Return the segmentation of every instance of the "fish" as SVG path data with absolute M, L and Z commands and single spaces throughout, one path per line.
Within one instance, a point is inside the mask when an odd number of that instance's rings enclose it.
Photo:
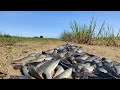
M 80 79 L 83 75 L 84 77 L 84 74 L 79 72 L 74 72 L 73 75 L 75 79 Z
M 64 43 L 66 44 L 61 45 L 57 48 L 48 50 L 47 51 L 43 51 L 39 53 L 32 53 L 30 54 L 26 57 L 16 61 L 11 62 L 12 65 L 14 69 L 19 69 L 23 75 L 17 76 L 14 75 L 9 77 L 11 79 L 120 79 L 120 63 L 116 61 L 113 61 L 103 57 L 99 57 L 92 54 L 86 52 L 86 50 L 81 47 L 75 46 L 74 44 L 68 43 Z M 0 75 L 2 75 L 1 73 Z
M 28 67 L 29 71 L 28 73 L 33 77 L 37 79 L 44 79 L 42 75 L 43 74 L 40 74 L 37 72 L 35 67 L 31 66 Z
M 98 57 L 93 60 L 95 63 L 101 63 L 102 62 L 101 57 Z
M 89 79 L 89 77 L 87 76 L 83 76 L 79 79 Z
M 89 56 L 88 55 L 84 55 L 80 57 L 82 58 L 80 59 L 85 60 L 89 58 Z
M 57 60 L 61 58 L 62 57 L 58 54 L 49 55 L 52 57 L 52 59 Z
M 59 65 L 60 65 L 65 69 L 67 69 L 71 67 L 67 65 L 62 62 L 60 62 Z
M 40 53 L 40 55 L 39 53 L 37 58 L 44 58 L 48 56 L 51 56 L 49 55 L 45 55 Z
M 92 56 L 94 57 L 89 57 L 85 60 L 90 61 L 94 61 L 99 58 L 96 56 Z
M 81 53 L 85 51 L 81 49 L 80 50 L 79 48 L 76 52 Z
M 115 69 L 115 68 L 108 66 L 104 66 L 105 69 L 110 73 L 115 76 L 117 76 Z
M 48 61 L 52 60 L 53 57 L 45 57 L 43 58 L 38 58 L 30 62 L 30 63 L 37 62 L 41 62 L 45 60 L 49 60 Z
M 120 75 L 120 66 L 115 66 L 116 73 L 119 75 Z
M 120 66 L 120 63 L 119 63 L 117 64 L 116 65 L 116 66 Z
M 36 66 L 42 62 L 30 62 L 25 64 L 27 67 L 28 65 L 31 66 L 29 65 Z
M 75 59 L 74 60 L 78 63 L 80 63 L 85 60 L 81 59 L 81 57 L 75 57 Z
M 44 54 L 48 54 L 49 55 L 54 53 L 54 50 L 50 50 L 46 51 L 42 51 L 43 56 Z
M 77 69 L 75 70 L 80 70 L 85 66 L 89 66 L 91 65 L 87 63 L 85 64 L 78 63 L 76 64 L 72 64 L 71 67 Z
M 43 78 L 50 79 L 52 78 L 52 73 L 57 66 L 60 60 L 55 60 L 57 61 L 53 60 L 52 61 L 46 62 L 38 67 L 39 66 L 35 67 L 30 67 L 30 72 L 32 75 L 33 76 L 39 79 L 45 79 Z
M 11 75 L 10 78 L 11 79 L 35 79 L 35 78 L 24 75 L 20 76 Z
M 99 67 L 103 67 L 103 63 L 101 62 L 95 64 L 97 65 L 95 66 Z
M 65 64 L 70 65 L 71 63 L 69 59 L 65 58 L 66 59 L 61 59 L 63 60 L 59 61 Z
M 71 57 L 72 56 L 72 52 L 68 52 L 67 50 L 67 54 L 66 52 L 65 57 Z
M 28 62 L 33 60 L 37 58 L 35 57 L 25 57 L 21 59 L 16 61 L 14 61 L 10 64 L 20 64 L 24 65 Z
M 52 79 L 56 79 L 69 78 L 71 76 L 72 72 L 72 68 L 68 68 L 70 69 L 67 69 L 57 76 Z
M 44 60 L 44 61 L 39 63 L 36 67 L 36 68 L 40 68 L 39 67 L 47 62 L 50 62 L 46 60 Z
M 72 46 L 71 49 L 73 50 L 77 47 L 74 46 Z
M 23 65 L 13 65 L 13 68 L 16 70 L 20 70 L 21 72 Z
M 64 46 L 62 44 L 60 47 L 59 45 L 59 50 L 63 50 L 64 48 Z
M 54 76 L 53 77 L 53 78 L 60 74 L 64 71 L 64 68 L 62 66 L 58 65 L 56 69 L 58 70 L 56 71 Z
M 81 69 L 83 72 L 87 72 L 92 73 L 94 69 L 94 67 L 92 66 L 83 66 L 83 68 Z
M 83 65 L 79 65 L 78 68 L 80 71 L 83 67 Z
M 83 64 L 83 66 L 90 66 L 90 63 L 86 62 L 88 63 Z
M 72 68 L 78 68 L 78 66 L 82 66 L 82 64 L 81 63 L 78 63 L 70 65 Z
M 56 60 L 56 61 L 50 63 L 46 68 L 43 73 L 45 74 L 47 79 L 52 79 L 52 75 L 51 74 L 53 70 L 54 72 L 54 70 L 57 66 L 60 60 Z
M 31 74 L 30 76 L 28 72 L 30 71 L 28 70 L 27 66 L 23 66 L 22 70 L 23 74 L 32 78 Z
M 107 70 L 109 69 L 103 68 L 96 68 L 97 71 L 94 73 L 99 77 L 105 79 L 117 79 L 117 78 L 114 73 L 113 75 Z
M 112 64 L 115 65 L 116 65 L 120 63 L 116 61 L 112 61 Z
M 61 52 L 63 53 L 59 53 L 60 57 L 64 57 L 67 52 Z
M 108 73 L 108 71 L 106 69 L 102 68 L 98 68 L 98 70 L 104 73 Z

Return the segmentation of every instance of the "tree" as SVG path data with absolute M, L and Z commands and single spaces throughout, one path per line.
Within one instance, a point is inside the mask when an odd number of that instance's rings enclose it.
M 43 36 L 40 36 L 40 38 L 43 38 Z
M 32 38 L 40 38 L 36 36 L 34 37 Z

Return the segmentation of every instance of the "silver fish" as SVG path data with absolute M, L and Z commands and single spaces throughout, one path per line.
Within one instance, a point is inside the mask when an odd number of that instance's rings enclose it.
M 82 64 L 82 66 L 88 66 L 89 68 L 90 64 L 91 63 L 84 63 L 86 64 Z
M 88 63 L 84 64 L 78 65 L 78 69 L 81 70 L 83 67 L 88 66 L 89 68 L 90 64 L 91 63 Z
M 43 78 L 51 79 L 52 77 L 52 73 L 58 64 L 60 60 L 55 60 L 57 61 L 53 60 L 52 61 L 46 62 L 43 64 L 39 66 L 41 67 L 36 66 L 38 67 L 32 67 L 30 68 L 30 72 L 32 75 L 33 76 L 39 79 L 45 79 Z M 44 75 L 47 77 L 42 76 Z
M 75 79 L 80 79 L 80 77 L 84 76 L 84 74 L 79 72 L 74 72 L 73 74 Z
M 52 62 L 48 65 L 44 71 L 44 75 L 45 74 L 47 79 L 52 79 L 52 75 L 51 74 L 53 70 L 54 72 L 54 70 L 57 66 L 60 60 L 55 60 L 57 61 Z
M 36 68 L 40 68 L 39 67 L 47 62 L 50 62 L 48 61 L 45 60 L 45 61 L 39 63 L 36 67 Z
M 71 67 L 67 65 L 61 62 L 60 61 L 60 65 L 65 69 L 67 69 Z
M 76 52 L 81 53 L 85 51 L 81 49 L 80 50 L 79 48 Z
M 119 65 L 120 63 L 116 61 L 112 61 L 111 63 L 116 66 L 117 65 Z
M 59 56 L 64 57 L 67 52 L 63 52 L 58 54 L 61 55 Z
M 67 65 L 70 65 L 71 63 L 69 59 L 65 58 L 66 59 L 63 59 L 59 62 L 61 62 Z
M 92 56 L 94 57 L 90 57 L 85 60 L 89 61 L 93 61 L 97 59 L 99 57 L 96 56 Z
M 11 79 L 35 79 L 35 78 L 23 75 L 21 76 L 15 76 L 11 75 L 10 78 Z
M 120 66 L 115 66 L 116 71 L 119 76 L 120 74 Z
M 108 73 L 108 71 L 106 69 L 102 68 L 98 68 L 98 70 L 104 73 Z
M 79 79 L 89 79 L 89 77 L 88 76 L 84 76 Z
M 39 54 L 37 58 L 45 58 L 46 56 L 50 56 L 48 55 Z
M 81 70 L 83 67 L 83 65 L 78 65 L 78 69 Z
M 57 69 L 57 70 L 54 76 L 53 77 L 53 78 L 57 76 L 63 72 L 64 70 L 65 69 L 61 66 L 59 64 L 56 69 Z
M 49 55 L 54 53 L 54 50 L 49 50 L 47 51 L 42 51 L 42 54 L 48 54 Z
M 68 68 L 70 69 L 67 69 L 63 72 L 54 78 L 52 79 L 60 79 L 69 78 L 71 76 L 72 72 L 72 68 Z
M 28 72 L 30 71 L 28 70 L 27 66 L 23 66 L 22 70 L 23 74 L 27 76 L 31 77 L 33 76 L 30 76 Z
M 61 50 L 64 49 L 64 46 L 59 46 L 60 51 Z
M 33 60 L 37 58 L 35 57 L 26 57 L 19 60 L 11 62 L 13 63 L 11 64 L 20 64 L 24 65 L 28 62 Z
M 82 71 L 86 70 L 90 73 L 92 73 L 94 69 L 94 67 L 92 66 L 83 66 L 82 70 L 84 70 Z
M 85 60 L 89 58 L 89 55 L 85 55 L 80 58 L 83 60 Z
M 46 57 L 44 58 L 38 58 L 30 62 L 30 63 L 35 62 L 41 62 L 45 60 L 49 60 L 48 61 L 52 60 L 53 57 Z
M 27 67 L 29 68 L 29 74 L 35 78 L 38 79 L 44 79 L 42 75 L 43 74 L 40 74 L 37 72 L 35 67 L 31 66 Z

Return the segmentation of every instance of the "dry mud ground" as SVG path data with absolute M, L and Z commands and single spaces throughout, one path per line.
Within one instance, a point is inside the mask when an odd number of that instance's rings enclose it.
M 0 45 L 0 72 L 1 72 L 11 75 L 21 75 L 20 71 L 18 70 L 14 70 L 11 65 L 11 63 L 10 65 L 11 61 L 19 60 L 20 59 L 28 55 L 28 54 L 35 53 L 39 53 L 46 50 L 53 49 L 57 47 L 60 47 L 58 46 L 64 44 L 67 42 L 59 41 L 51 42 L 53 41 L 43 42 L 44 41 L 40 42 L 32 41 L 33 42 L 27 41 L 29 42 L 22 42 L 16 43 L 12 45 Z M 108 47 L 102 46 L 92 45 L 76 44 L 74 42 L 75 45 L 83 47 L 86 51 L 92 54 L 99 56 L 105 57 L 109 59 L 115 60 L 116 61 L 120 61 L 120 47 Z

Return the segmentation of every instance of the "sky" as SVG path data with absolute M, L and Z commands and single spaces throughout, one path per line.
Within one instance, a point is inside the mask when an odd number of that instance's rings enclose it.
M 97 27 L 99 27 L 106 19 L 106 25 L 111 25 L 114 29 L 115 34 L 119 31 L 120 27 L 120 11 L 0 11 L 0 32 L 12 35 L 28 37 L 41 36 L 48 38 L 58 38 L 62 32 L 66 29 L 70 30 L 69 29 L 69 25 L 70 21 L 76 20 L 75 21 L 80 24 L 85 24 L 83 23 L 89 24 L 93 16 L 97 23 Z

